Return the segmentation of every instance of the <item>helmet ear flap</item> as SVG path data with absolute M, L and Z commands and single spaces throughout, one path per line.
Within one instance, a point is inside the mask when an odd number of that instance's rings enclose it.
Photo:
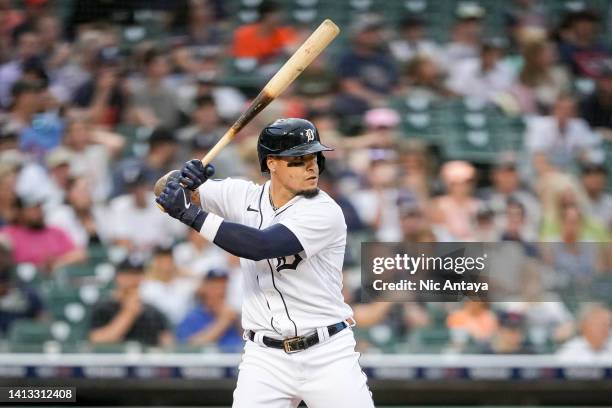
M 323 173 L 323 172 L 325 169 L 325 158 L 322 152 L 317 152 L 317 162 L 319 170 L 319 174 Z
M 268 156 L 264 157 L 260 160 L 260 169 L 262 173 L 269 173 L 269 170 L 267 166 L 267 157 Z

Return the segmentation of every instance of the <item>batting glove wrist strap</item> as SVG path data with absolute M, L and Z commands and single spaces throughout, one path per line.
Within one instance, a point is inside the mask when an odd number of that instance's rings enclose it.
M 190 192 L 184 188 L 175 180 L 170 180 L 156 201 L 170 216 L 199 231 L 202 227 L 206 218 L 206 213 L 198 206 L 191 202 Z
M 201 210 L 198 206 L 192 205 L 184 211 L 181 215 L 179 219 L 181 222 L 199 231 L 199 229 L 195 227 L 195 223 L 199 216 L 202 220 L 200 225 L 200 229 L 203 223 L 206 216 L 205 212 Z

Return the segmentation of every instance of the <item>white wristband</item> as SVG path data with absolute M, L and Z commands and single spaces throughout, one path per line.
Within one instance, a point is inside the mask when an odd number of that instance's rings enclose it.
M 213 242 L 219 228 L 224 219 L 216 214 L 208 213 L 205 219 L 201 229 L 199 233 L 209 241 Z

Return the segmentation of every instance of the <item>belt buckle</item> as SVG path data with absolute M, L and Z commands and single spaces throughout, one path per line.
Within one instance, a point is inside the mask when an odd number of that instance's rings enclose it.
M 282 342 L 284 351 L 288 354 L 295 353 L 306 349 L 306 344 L 303 336 L 298 336 L 285 339 Z

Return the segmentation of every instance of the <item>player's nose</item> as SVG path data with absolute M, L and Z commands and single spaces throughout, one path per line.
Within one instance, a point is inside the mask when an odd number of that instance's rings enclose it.
M 317 172 L 318 170 L 318 164 L 316 158 L 316 156 L 311 156 L 306 162 L 306 170 L 309 171 L 313 171 Z

